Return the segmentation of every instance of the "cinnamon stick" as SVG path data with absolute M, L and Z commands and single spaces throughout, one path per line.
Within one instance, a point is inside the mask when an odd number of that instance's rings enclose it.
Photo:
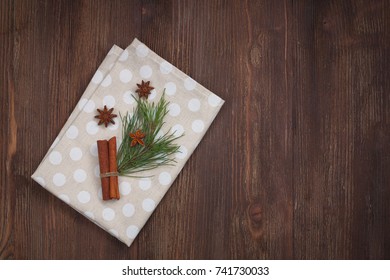
M 104 174 L 109 172 L 110 167 L 109 162 L 109 158 L 108 141 L 106 140 L 98 140 L 97 142 L 98 154 L 100 170 L 100 174 Z M 109 177 L 105 177 L 101 176 L 102 196 L 104 201 L 105 200 L 109 200 L 110 198 L 110 181 Z
M 117 152 L 116 147 L 116 137 L 112 137 L 108 142 L 108 147 L 109 167 L 109 172 L 114 174 L 117 173 L 117 167 L 116 156 Z M 109 178 L 109 182 L 110 186 L 109 191 L 109 195 L 110 199 L 119 199 L 120 197 L 118 183 L 118 176 L 112 175 Z

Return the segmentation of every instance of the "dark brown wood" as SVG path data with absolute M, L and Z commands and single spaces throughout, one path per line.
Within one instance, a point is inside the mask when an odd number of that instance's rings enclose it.
M 37 1 L 0 1 L 1 74 L 0 112 L 1 116 L 0 259 L 390 259 L 390 254 L 390 17 L 390 3 L 386 1 L 286 1 L 188 1 Z M 33 182 L 30 177 L 68 117 L 98 65 L 114 43 L 125 48 L 136 37 L 208 88 L 226 100 L 224 107 L 173 185 L 130 248 L 113 238 Z
M 389 96 L 388 92 L 389 86 L 389 1 L 318 1 L 318 5 L 310 5 L 310 0 L 303 3 L 291 5 L 296 17 L 294 30 L 299 31 L 292 44 L 291 55 L 295 57 L 292 70 L 295 87 L 293 91 L 293 112 L 294 182 L 294 258 L 355 258 L 362 259 L 389 258 L 389 213 L 388 207 L 390 187 L 389 180 Z

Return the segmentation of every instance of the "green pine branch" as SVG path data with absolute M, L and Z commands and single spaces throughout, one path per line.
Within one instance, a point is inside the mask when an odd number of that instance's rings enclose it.
M 172 156 L 179 150 L 179 146 L 173 142 L 180 137 L 175 137 L 174 132 L 166 133 L 162 136 L 157 137 L 164 123 L 164 117 L 167 115 L 169 102 L 165 101 L 164 93 L 160 100 L 157 104 L 153 103 L 149 103 L 145 100 L 135 98 L 137 106 L 132 116 L 127 113 L 123 118 L 121 115 L 122 125 L 122 142 L 119 148 L 117 156 L 118 172 L 120 176 L 131 176 L 133 173 L 150 170 L 162 165 L 172 165 L 176 162 Z M 134 133 L 139 129 L 146 135 L 143 139 L 144 145 L 138 144 L 132 147 L 130 133 Z

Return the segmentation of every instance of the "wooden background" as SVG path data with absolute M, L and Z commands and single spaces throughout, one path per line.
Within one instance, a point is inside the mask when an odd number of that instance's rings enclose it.
M 0 211 L 0 259 L 328 259 L 390 259 L 390 1 L 337 0 L 331 1 L 300 0 L 196 1 L 87 1 L 1 0 L 0 30 L 1 34 L 0 117 L 1 166 Z M 227 101 L 199 146 L 163 200 L 130 248 L 113 238 L 31 180 L 31 176 L 79 99 L 97 67 L 113 44 L 126 47 L 136 36 L 156 52 Z

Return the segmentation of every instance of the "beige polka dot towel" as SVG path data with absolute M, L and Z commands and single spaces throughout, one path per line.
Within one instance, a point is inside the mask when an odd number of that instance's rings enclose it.
M 123 50 L 116 46 L 111 49 L 95 74 L 76 107 L 32 177 L 36 182 L 89 219 L 129 246 L 154 210 L 202 138 L 220 109 L 224 101 L 156 54 L 136 38 L 129 47 Z M 119 201 L 103 201 L 102 197 L 96 141 L 116 136 L 119 143 L 122 136 L 120 118 L 115 119 L 116 124 L 106 127 L 97 125 L 98 120 L 93 117 L 97 114 L 96 108 L 114 107 L 116 113 L 132 112 L 135 105 L 133 96 L 140 80 L 149 80 L 154 89 L 148 100 L 156 103 L 161 97 L 165 88 L 166 98 L 170 103 L 169 110 L 163 129 L 164 133 L 171 129 L 177 135 L 184 135 L 176 141 L 180 148 L 176 156 L 176 166 L 163 166 L 147 172 L 139 173 L 137 178 L 119 177 L 119 186 L 121 197 Z

